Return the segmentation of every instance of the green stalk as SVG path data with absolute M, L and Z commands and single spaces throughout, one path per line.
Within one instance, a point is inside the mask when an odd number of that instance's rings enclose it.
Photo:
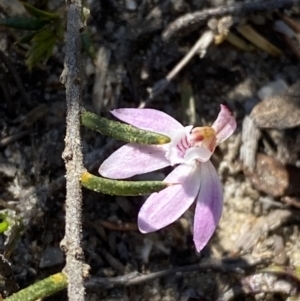
M 162 134 L 157 133 L 140 129 L 136 127 L 122 123 L 117 121 L 113 121 L 95 114 L 87 111 L 83 111 L 81 117 L 81 121 L 84 126 L 90 129 L 98 132 L 103 135 L 107 136 L 123 141 L 131 143 L 144 144 L 152 145 L 165 144 L 170 142 L 171 140 L 169 137 Z
M 66 288 L 68 283 L 67 278 L 67 276 L 63 273 L 62 272 L 52 275 L 47 278 L 36 283 L 16 293 L 5 299 L 7 301 L 35 301 L 41 298 L 44 298 L 62 290 Z
M 84 172 L 81 176 L 81 182 L 82 186 L 90 190 L 106 194 L 122 196 L 135 196 L 149 194 L 154 193 L 152 192 L 157 192 L 173 184 L 168 183 L 160 181 L 134 181 L 114 180 L 98 177 L 93 175 L 88 172 Z

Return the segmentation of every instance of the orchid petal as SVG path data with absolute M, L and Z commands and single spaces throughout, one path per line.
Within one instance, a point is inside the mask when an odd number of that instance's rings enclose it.
M 221 106 L 221 110 L 219 113 L 217 118 L 213 124 L 212 127 L 216 132 L 217 144 L 219 144 L 224 141 L 229 137 L 232 135 L 235 130 L 237 125 L 235 119 L 232 114 L 226 106 L 222 105 Z
M 169 144 L 166 154 L 166 158 L 171 162 L 171 165 L 179 164 L 185 162 L 184 157 L 184 153 L 186 148 L 189 147 L 189 143 L 187 139 L 193 127 L 192 125 L 190 126 L 183 127 L 180 129 L 175 131 L 170 135 L 171 141 Z
M 210 161 L 201 164 L 200 171 L 201 169 L 201 185 L 200 190 L 198 195 L 194 219 L 194 241 L 197 251 L 200 252 L 204 247 L 207 243 L 213 234 L 217 226 L 221 216 L 223 205 L 223 197 L 222 186 L 217 173 L 214 167 Z
M 195 146 L 197 147 L 192 147 L 187 150 L 184 157 L 184 161 L 186 162 L 190 162 L 193 160 L 197 160 L 201 162 L 207 162 L 211 157 L 213 153 L 206 147 L 202 146 Z
M 138 216 L 138 224 L 139 230 L 143 233 L 147 233 L 156 231 L 174 222 L 189 208 L 194 201 L 198 193 L 200 186 L 200 170 L 197 164 L 191 165 L 182 164 L 177 167 L 168 175 L 164 181 L 170 183 L 180 183 L 168 187 L 158 193 L 151 194 L 142 207 Z
M 149 172 L 163 168 L 170 165 L 170 163 L 165 157 L 165 146 L 142 145 L 130 143 L 123 146 L 116 151 L 109 157 L 103 162 L 98 171 L 101 176 L 114 179 L 122 179 L 131 177 L 135 175 Z
M 111 114 L 120 120 L 127 123 L 139 128 L 167 135 L 171 133 L 175 130 L 181 129 L 183 126 L 175 119 L 164 112 L 153 109 L 135 109 L 126 108 L 122 109 L 118 109 L 111 111 Z

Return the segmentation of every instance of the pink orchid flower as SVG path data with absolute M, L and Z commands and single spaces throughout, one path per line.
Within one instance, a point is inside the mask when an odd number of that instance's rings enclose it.
M 236 122 L 230 111 L 222 104 L 221 110 L 216 120 L 211 127 L 203 127 L 183 126 L 175 119 L 163 112 L 152 109 L 118 109 L 111 112 L 118 119 L 139 128 L 152 131 L 166 135 L 171 138 L 171 142 L 164 145 L 142 145 L 130 143 L 123 146 L 113 153 L 99 168 L 99 173 L 104 177 L 116 179 L 122 179 L 157 170 L 165 167 L 179 164 L 163 181 L 170 183 L 175 183 L 181 185 L 171 185 L 159 192 L 151 194 L 140 210 L 138 216 L 138 227 L 143 234 L 156 231 L 176 221 L 192 204 L 196 199 L 196 207 L 194 219 L 194 229 L 193 234 L 195 246 L 198 252 L 202 250 L 213 234 L 217 226 L 221 216 L 223 204 L 223 197 L 222 186 L 217 173 L 211 162 L 209 161 L 217 145 L 232 135 L 236 128 Z

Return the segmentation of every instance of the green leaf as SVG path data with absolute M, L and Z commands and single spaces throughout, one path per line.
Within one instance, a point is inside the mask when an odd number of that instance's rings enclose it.
M 41 30 L 33 37 L 32 41 L 32 45 L 29 50 L 27 54 L 26 64 L 30 70 L 35 66 L 41 61 L 46 62 L 52 54 L 54 46 L 60 38 L 60 31 L 61 27 L 60 23 L 45 27 Z
M 164 144 L 168 143 L 172 140 L 167 136 L 153 132 L 140 129 L 133 126 L 122 123 L 117 121 L 113 121 L 95 114 L 87 111 L 83 111 L 81 117 L 82 124 L 86 127 L 90 129 L 98 132 L 103 135 L 107 136 L 123 141 L 133 143 L 153 145 L 154 144 Z
M 24 2 L 22 3 L 25 9 L 33 16 L 39 19 L 45 20 L 47 21 L 51 21 L 56 20 L 60 18 L 60 15 L 56 13 L 53 13 L 45 11 L 38 9 L 35 7 L 27 3 Z
M 0 233 L 4 233 L 9 227 L 9 221 L 7 219 L 7 214 L 1 213 L 0 214 Z
M 4 233 L 9 227 L 9 225 L 8 221 L 4 220 L 0 223 L 0 233 Z
M 81 182 L 82 186 L 90 190 L 106 194 L 122 196 L 135 196 L 149 194 L 154 193 L 152 192 L 157 192 L 173 184 L 168 183 L 160 181 L 134 181 L 114 180 L 98 177 L 93 175 L 88 172 L 84 172 L 81 176 Z
M 82 47 L 84 50 L 93 61 L 96 59 L 96 50 L 91 37 L 90 33 L 87 28 L 85 31 L 81 33 L 81 37 Z
M 7 27 L 24 30 L 29 30 L 34 31 L 39 30 L 45 26 L 50 21 L 42 20 L 37 18 L 25 17 L 10 17 L 8 18 L 4 18 L 0 19 L 0 25 Z
M 5 247 L 4 255 L 8 258 L 13 250 L 24 229 L 22 219 L 19 214 L 16 210 L 18 210 L 12 205 L 8 206 L 6 202 L 0 199 L 0 202 L 1 206 L 6 207 L 11 207 L 4 209 L 0 210 L 0 232 L 2 235 L 3 233 L 6 238 L 4 243 Z
M 27 34 L 20 39 L 19 38 L 18 43 L 25 44 L 29 44 L 33 39 L 37 33 L 38 32 L 32 32 L 28 34 Z

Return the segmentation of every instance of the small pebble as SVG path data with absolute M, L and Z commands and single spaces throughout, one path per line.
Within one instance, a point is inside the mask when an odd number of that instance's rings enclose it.
M 269 85 L 268 90 L 259 94 L 264 99 L 254 107 L 251 113 L 251 117 L 259 128 L 271 128 L 280 130 L 285 129 L 296 127 L 300 125 L 300 121 L 299 117 L 300 111 L 300 97 L 299 99 L 300 91 L 300 81 L 298 81 L 294 84 L 290 86 L 280 93 L 279 92 L 280 89 L 283 88 L 284 82 L 280 83 L 278 80 L 276 85 Z M 272 96 L 273 93 L 278 93 Z
M 274 30 L 283 34 L 284 34 L 289 37 L 292 38 L 297 35 L 295 33 L 284 21 L 279 20 L 274 23 Z
M 127 10 L 134 11 L 137 9 L 137 5 L 136 1 L 132 0 L 126 0 L 126 6 Z
M 259 153 L 257 156 L 256 170 L 253 173 L 246 169 L 244 169 L 244 173 L 248 176 L 253 186 L 258 190 L 275 197 L 279 197 L 287 195 L 292 195 L 296 194 L 300 192 L 300 188 L 298 184 L 300 180 L 300 169 L 292 165 L 285 165 L 278 161 L 273 158 L 263 154 Z
M 280 79 L 277 80 L 269 83 L 260 89 L 259 89 L 257 93 L 258 97 L 262 100 L 266 98 L 274 96 L 282 93 L 286 90 L 288 86 L 284 80 Z
M 56 265 L 61 264 L 64 262 L 64 256 L 62 251 L 57 247 L 47 247 L 44 251 L 41 258 L 39 266 L 41 268 L 46 268 L 51 267 Z

